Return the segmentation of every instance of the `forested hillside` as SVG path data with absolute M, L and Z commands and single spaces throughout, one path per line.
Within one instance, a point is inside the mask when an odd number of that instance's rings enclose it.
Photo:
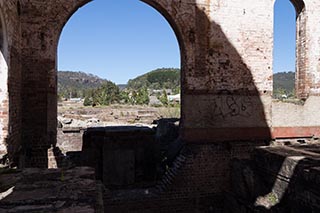
M 129 81 L 128 85 L 117 85 L 110 81 L 98 77 L 94 75 L 82 72 L 58 71 L 58 93 L 60 100 L 71 98 L 84 98 L 84 105 L 109 105 L 115 103 L 120 103 L 136 105 L 144 105 L 149 103 L 149 97 L 153 90 L 160 90 L 161 94 L 158 94 L 161 102 L 162 98 L 164 103 L 168 103 L 166 94 L 162 94 L 164 90 L 168 89 L 172 90 L 176 94 L 180 93 L 180 69 L 162 68 L 147 73 L 134 79 Z
M 176 91 L 177 94 L 180 89 L 180 69 L 172 68 L 160 68 L 162 69 L 157 69 L 149 72 L 143 75 L 139 76 L 134 79 L 129 80 L 128 83 L 127 88 L 136 90 L 142 88 L 147 88 L 153 90 L 171 89 L 175 91 Z
M 275 73 L 273 77 L 274 84 L 273 85 L 273 93 L 275 98 L 278 98 L 282 96 L 282 95 L 286 95 L 289 97 L 294 97 L 295 89 L 295 73 L 293 72 L 278 72 L 280 73 Z
M 61 98 L 71 98 L 69 97 L 76 98 L 84 98 L 87 90 L 96 88 L 100 86 L 109 82 L 108 80 L 102 79 L 95 75 L 82 72 L 63 71 L 59 71 L 58 74 L 58 93 Z

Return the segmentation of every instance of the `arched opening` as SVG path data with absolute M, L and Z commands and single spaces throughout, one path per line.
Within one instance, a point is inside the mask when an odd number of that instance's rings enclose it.
M 104 146 L 98 148 L 109 154 L 100 157 L 98 161 L 110 166 L 108 169 L 98 165 L 97 172 L 101 179 L 106 169 L 108 173 L 112 173 L 113 166 L 120 162 L 123 168 L 131 167 L 134 163 L 135 170 L 134 174 L 128 169 L 121 175 L 125 180 L 119 182 L 119 173 L 116 179 L 103 179 L 114 184 L 130 184 L 140 182 L 145 179 L 153 181 L 155 175 L 148 173 L 157 169 L 149 167 L 155 165 L 151 162 L 166 158 L 158 155 L 164 152 L 164 150 L 159 151 L 152 145 L 155 132 L 150 126 L 153 121 L 162 118 L 175 118 L 170 120 L 166 120 L 163 126 L 166 135 L 171 134 L 167 142 L 175 140 L 178 135 L 179 127 L 175 119 L 180 117 L 180 54 L 179 45 L 175 33 L 166 20 L 159 12 L 140 1 L 111 1 L 97 0 L 82 8 L 72 17 L 64 28 L 59 42 L 58 53 L 58 70 L 63 72 L 58 72 L 58 94 L 61 100 L 58 104 L 58 111 L 59 121 L 57 147 L 66 155 L 71 152 L 82 151 L 86 145 L 82 143 L 82 134 L 88 127 L 110 127 L 104 131 L 103 141 L 115 137 L 109 143 L 111 144 L 131 139 L 132 144 L 126 144 L 119 148 L 124 152 L 113 151 L 112 147 Z M 84 143 L 95 137 L 89 135 L 96 134 L 95 129 L 91 128 L 85 134 Z M 70 90 L 63 87 L 67 81 L 74 86 Z M 92 84 L 88 90 L 77 87 L 86 84 Z M 86 155 L 89 159 L 94 154 L 87 150 Z M 137 129 L 136 125 L 149 126 Z M 79 137 L 74 141 L 74 137 Z
M 295 9 L 292 3 L 288 0 L 276 0 L 274 7 L 274 34 L 273 67 L 274 81 L 273 88 L 273 97 L 277 99 L 286 99 L 295 97 L 295 85 L 296 59 L 296 14 Z
M 302 0 L 280 0 L 276 0 L 274 7 L 274 39 L 273 62 L 273 72 L 274 76 L 273 93 L 274 98 L 282 100 L 300 98 L 305 98 L 306 92 L 304 87 L 305 75 L 305 41 L 305 26 L 304 3 Z
M 7 83 L 8 79 L 8 68 L 6 60 L 7 51 L 6 32 L 5 24 L 2 12 L 0 11 L 0 158 L 7 153 L 6 139 L 8 134 L 8 87 L 7 89 L 8 85 Z

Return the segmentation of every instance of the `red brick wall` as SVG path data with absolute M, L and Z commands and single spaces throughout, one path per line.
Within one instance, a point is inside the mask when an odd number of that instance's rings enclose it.
M 22 58 L 21 56 L 23 89 L 22 92 L 22 103 L 23 107 L 22 116 L 22 127 L 23 149 L 25 152 L 27 167 L 48 167 L 48 149 L 56 145 L 57 125 L 57 87 L 56 54 L 58 38 L 62 28 L 70 14 L 69 10 L 73 11 L 88 0 L 77 1 L 75 0 L 62 3 L 59 1 L 31 1 L 21 0 L 21 15 L 20 19 L 21 23 L 22 43 Z
M 296 41 L 297 39 L 296 48 L 296 83 L 295 81 L 296 95 L 300 98 L 304 98 L 304 99 L 308 97 L 308 87 L 306 82 L 307 80 L 306 76 L 307 74 L 307 64 L 305 63 L 307 59 L 307 57 L 306 50 L 307 52 L 306 43 L 306 17 L 306 12 L 304 8 L 297 16 L 296 33 Z
M 5 53 L 6 62 L 8 67 L 7 73 L 1 73 L 1 75 L 5 75 L 7 79 L 1 79 L 6 88 L 1 88 L 0 93 L 6 97 L 0 104 L 0 113 L 2 128 L 0 139 L 0 143 L 5 144 L 7 150 L 11 161 L 16 158 L 18 152 L 21 147 L 21 108 L 22 110 L 21 101 L 21 70 L 20 57 L 21 45 L 20 40 L 21 38 L 19 18 L 19 6 L 18 1 L 9 0 L 4 2 L 6 4 L 1 4 L 0 9 L 3 15 L 4 20 L 5 38 L 7 45 Z
M 108 192 L 105 195 L 105 210 L 112 212 L 151 212 L 155 211 L 160 212 L 223 212 L 224 205 L 223 194 L 231 189 L 230 172 L 231 174 L 231 161 L 234 157 L 241 159 L 248 159 L 253 149 L 257 144 L 257 141 L 245 142 L 234 141 L 230 143 L 192 145 L 186 147 L 182 153 L 183 157 L 179 156 L 180 159 L 186 159 L 173 163 L 178 163 L 168 170 L 169 178 L 156 186 L 155 188 L 160 190 L 149 189 L 149 196 L 144 189 L 137 190 L 130 196 L 116 196 L 115 192 L 112 197 Z M 261 141 L 258 144 L 261 145 L 265 143 Z

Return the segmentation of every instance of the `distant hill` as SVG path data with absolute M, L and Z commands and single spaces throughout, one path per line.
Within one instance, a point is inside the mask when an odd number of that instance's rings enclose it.
M 168 89 L 172 89 L 179 92 L 180 86 L 180 69 L 170 68 L 162 68 L 154 70 L 130 80 L 129 80 L 127 85 L 122 84 L 117 86 L 122 90 L 126 88 L 130 90 L 138 90 L 144 87 L 147 88 L 157 90 Z M 84 97 L 86 92 L 91 89 L 97 88 L 103 84 L 110 82 L 95 75 L 82 72 L 62 71 L 58 71 L 58 93 L 60 97 L 70 98 L 70 93 L 72 97 Z M 273 87 L 274 91 L 274 95 L 285 94 L 294 95 L 295 79 L 295 72 L 280 72 L 274 74 L 273 77 L 274 84 Z
M 59 71 L 58 74 L 58 93 L 60 97 L 66 97 L 66 98 L 70 97 L 70 92 L 72 97 L 84 97 L 85 93 L 86 90 L 96 88 L 102 85 L 102 84 L 110 82 L 110 81 L 101 78 L 92 74 L 81 72 L 63 71 Z
M 137 89 L 145 87 L 146 88 L 158 90 L 163 89 L 169 89 L 176 90 L 180 88 L 180 69 L 172 68 L 160 68 L 162 69 L 157 69 L 149 72 L 143 75 L 139 76 L 134 79 L 129 80 L 127 86 L 128 89 Z
M 127 86 L 127 84 L 117 84 L 117 86 L 118 86 L 120 90 L 124 90 Z
M 280 98 L 278 97 L 284 94 L 290 96 L 294 96 L 295 84 L 295 72 L 289 71 L 291 72 L 283 72 L 275 73 L 273 76 L 273 93 L 275 98 Z
M 273 84 L 274 90 L 277 89 L 281 88 L 287 91 L 293 91 L 295 86 L 295 73 L 293 72 L 278 72 L 280 73 L 276 73 L 273 75 L 273 79 L 274 85 Z

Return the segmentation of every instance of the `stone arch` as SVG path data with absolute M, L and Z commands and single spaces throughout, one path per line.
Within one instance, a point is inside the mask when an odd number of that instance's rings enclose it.
M 187 39 L 181 37 L 186 35 L 180 31 L 184 28 L 179 27 L 184 23 L 180 20 L 175 15 L 171 10 L 171 4 L 163 3 L 166 1 L 160 0 L 161 1 L 147 0 L 135 0 L 146 4 L 151 7 L 157 11 L 165 18 L 174 32 L 177 39 L 180 50 L 181 85 L 181 93 L 182 97 L 181 110 L 181 119 L 183 119 L 182 115 L 183 115 L 183 86 L 184 79 L 183 75 L 185 67 L 184 65 L 186 61 L 185 46 L 183 41 Z M 75 0 L 76 4 L 73 4 L 63 10 L 59 11 L 59 16 L 60 16 L 58 24 L 52 28 L 54 31 L 53 36 L 55 55 L 55 59 L 56 67 L 55 71 L 57 71 L 57 64 L 58 58 L 57 54 L 59 41 L 64 27 L 71 17 L 76 13 L 78 9 L 92 2 L 92 0 Z M 57 76 L 56 72 L 49 72 L 49 79 L 53 79 L 57 80 Z M 53 111 L 57 109 L 50 108 L 52 109 L 47 109 L 52 116 L 52 118 L 57 115 L 57 111 Z M 55 94 L 56 98 L 52 96 L 51 100 L 57 101 L 57 94 Z M 55 142 L 54 146 L 58 147 L 60 145 Z M 58 105 L 53 103 L 49 106 L 56 106 Z M 50 129 L 54 129 L 54 125 L 51 125 Z M 59 134 L 58 130 L 55 135 Z M 55 115 L 52 114 L 56 113 Z
M 8 133 L 8 120 L 9 122 L 8 111 L 9 107 L 8 106 L 8 83 L 7 85 L 8 79 L 8 71 L 7 58 L 8 52 L 7 54 L 8 49 L 7 38 L 6 27 L 3 13 L 2 12 L 1 7 L 0 10 L 0 158 L 2 157 L 1 156 L 7 153 L 6 140 Z
M 189 30 L 182 26 L 186 25 L 182 19 L 182 18 L 177 15 L 175 9 L 171 8 L 178 7 L 181 2 L 175 5 L 167 3 L 162 0 L 158 1 L 152 0 L 135 0 L 140 1 L 148 5 L 153 8 L 161 14 L 166 20 L 169 24 L 172 29 L 173 30 L 178 42 L 180 53 L 180 65 L 181 75 L 180 73 L 181 83 L 181 123 L 183 123 L 184 117 L 183 109 L 183 105 L 184 98 L 183 98 L 185 81 L 185 77 L 187 68 L 186 66 L 188 54 L 187 54 L 188 36 L 190 36 L 190 30 Z M 61 20 L 62 21 L 58 29 L 55 40 L 56 40 L 55 47 L 57 53 L 58 43 L 63 29 L 65 25 L 77 10 L 86 5 L 92 2 L 92 0 L 78 0 L 78 4 L 75 4 L 72 9 L 71 7 Z M 56 63 L 57 61 L 57 55 L 56 53 Z M 194 36 L 191 29 L 192 36 Z

